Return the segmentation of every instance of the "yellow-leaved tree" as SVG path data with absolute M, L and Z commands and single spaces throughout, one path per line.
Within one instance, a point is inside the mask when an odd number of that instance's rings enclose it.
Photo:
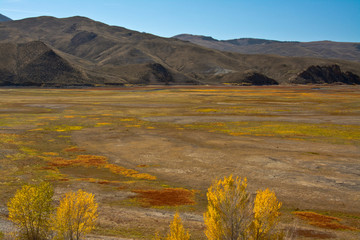
M 190 239 L 190 235 L 189 232 L 184 229 L 181 219 L 178 212 L 174 215 L 174 218 L 170 225 L 170 233 L 167 235 L 166 240 L 188 240 Z
M 61 199 L 60 204 L 57 209 L 56 213 L 53 219 L 53 229 L 55 233 L 55 239 L 70 240 L 79 240 L 83 236 L 88 233 L 95 228 L 95 223 L 97 219 L 98 215 L 97 210 L 98 206 L 94 199 L 94 195 L 90 193 L 85 192 L 80 189 L 77 193 L 73 192 L 66 193 L 64 197 Z
M 280 213 L 279 210 L 282 204 L 278 201 L 274 192 L 267 189 L 263 191 L 261 190 L 257 191 L 256 197 L 254 201 L 254 207 L 253 209 L 254 219 L 251 225 L 251 235 L 252 239 L 256 240 L 265 239 L 277 239 L 282 238 L 283 233 L 279 232 L 275 232 L 275 228 L 279 221 L 279 217 Z
M 207 211 L 204 215 L 204 219 L 206 227 L 205 234 L 209 240 L 233 240 L 248 239 L 248 230 L 252 220 L 252 208 L 249 199 L 249 195 L 246 190 L 247 184 L 247 178 L 242 179 L 238 177 L 235 179 L 231 176 L 217 181 L 209 188 L 207 193 L 208 205 Z
M 37 185 L 25 185 L 15 193 L 14 197 L 9 200 L 8 205 L 9 214 L 9 218 L 20 230 L 20 239 L 37 240 L 46 239 L 48 235 L 50 228 L 50 215 L 53 209 L 52 204 L 52 198 L 54 193 L 53 188 L 49 183 L 44 183 Z

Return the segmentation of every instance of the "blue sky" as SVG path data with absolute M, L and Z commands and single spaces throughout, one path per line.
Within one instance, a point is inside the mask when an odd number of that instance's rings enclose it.
M 83 16 L 112 25 L 120 26 L 137 31 L 150 33 L 165 37 L 169 37 L 183 33 L 211 36 L 222 40 L 247 37 L 293 41 L 309 41 L 326 40 L 350 42 L 360 42 L 360 0 L 206 0 L 83 0 L 0 0 L 0 13 L 16 20 L 24 18 L 44 15 L 58 17 Z

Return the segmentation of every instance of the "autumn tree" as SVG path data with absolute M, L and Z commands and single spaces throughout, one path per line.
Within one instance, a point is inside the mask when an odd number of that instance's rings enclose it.
M 275 231 L 275 228 L 278 223 L 280 214 L 279 210 L 282 204 L 278 201 L 274 192 L 267 189 L 263 191 L 261 190 L 257 191 L 257 195 L 254 201 L 254 206 L 253 210 L 254 218 L 250 229 L 251 234 L 251 238 L 255 240 L 266 239 L 278 239 L 282 237 L 282 233 Z
M 184 229 L 181 219 L 178 212 L 174 215 L 174 218 L 170 225 L 170 232 L 166 238 L 166 240 L 188 240 L 190 239 L 190 235 L 189 232 Z
M 94 195 L 90 193 L 85 192 L 80 189 L 77 193 L 73 192 L 66 193 L 64 197 L 61 199 L 60 204 L 53 219 L 53 229 L 55 233 L 55 238 L 65 240 L 79 240 L 83 236 L 88 233 L 95 228 L 95 223 L 97 219 L 98 215 L 97 210 L 98 206 L 94 199 Z
M 54 193 L 53 188 L 49 183 L 44 183 L 37 185 L 25 185 L 15 193 L 14 197 L 9 200 L 8 205 L 9 214 L 9 218 L 20 230 L 21 238 L 31 240 L 37 240 L 46 239 L 50 228 L 50 216 L 52 209 L 52 198 Z
M 216 182 L 209 188 L 207 193 L 208 205 L 207 211 L 204 215 L 204 219 L 206 227 L 205 234 L 209 240 L 236 240 L 247 239 L 247 235 L 249 227 L 252 221 L 252 210 L 249 198 L 249 194 L 246 190 L 247 184 L 247 178 L 242 179 L 238 177 L 235 179 L 231 176 L 230 176 Z
M 161 238 L 159 231 L 156 231 L 154 236 L 153 236 L 152 240 L 162 240 L 162 236 Z

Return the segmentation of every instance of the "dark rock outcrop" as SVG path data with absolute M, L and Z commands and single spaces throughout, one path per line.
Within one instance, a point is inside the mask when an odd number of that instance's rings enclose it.
M 229 83 L 236 85 L 245 85 L 243 86 L 250 85 L 258 85 L 256 86 L 265 85 L 278 85 L 279 83 L 275 80 L 264 75 L 260 73 L 250 71 L 252 72 L 236 73 L 231 73 L 227 74 L 223 77 L 221 78 L 222 82 Z
M 160 82 L 167 84 L 168 84 L 174 80 L 172 74 L 164 67 L 161 64 L 155 63 L 148 65 L 152 71 L 153 76 Z
M 169 84 L 174 81 L 174 79 L 171 73 L 164 67 L 161 64 L 157 63 L 150 63 L 145 66 L 145 69 L 140 79 L 141 83 L 144 84 L 157 84 L 155 83 Z
M 355 74 L 351 72 L 342 72 L 338 65 L 333 65 L 329 66 L 312 66 L 308 67 L 304 72 L 299 73 L 295 79 L 291 80 L 291 83 L 300 84 L 325 84 L 323 83 L 331 84 L 335 83 L 350 84 L 360 84 L 360 77 Z
M 83 31 L 78 33 L 71 39 L 71 45 L 72 43 L 73 47 L 77 47 L 78 46 L 86 43 L 89 42 L 97 37 L 97 34 L 96 34 L 92 32 Z

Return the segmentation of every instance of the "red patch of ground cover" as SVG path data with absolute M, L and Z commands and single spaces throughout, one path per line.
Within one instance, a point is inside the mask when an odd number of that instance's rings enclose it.
M 194 191 L 189 190 L 181 188 L 164 188 L 166 189 L 156 190 L 136 190 L 132 191 L 138 194 L 137 198 L 146 205 L 153 206 L 172 206 L 187 205 L 191 205 L 195 204 L 194 197 L 195 194 Z
M 310 224 L 319 227 L 328 229 L 341 230 L 356 230 L 358 229 L 348 226 L 344 225 L 340 223 L 341 219 L 335 217 L 327 216 L 312 212 L 294 212 L 295 215 L 302 219 L 306 221 Z

